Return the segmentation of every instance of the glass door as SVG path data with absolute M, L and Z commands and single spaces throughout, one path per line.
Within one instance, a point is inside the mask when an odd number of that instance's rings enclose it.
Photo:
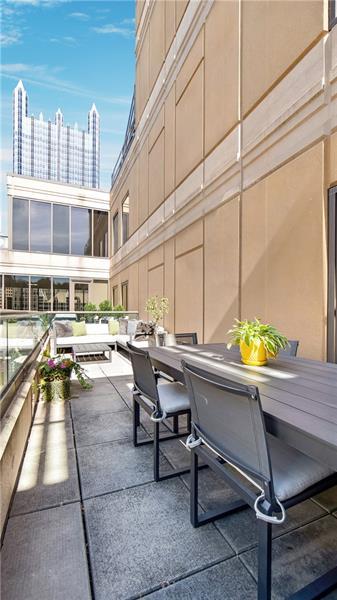
M 76 311 L 84 311 L 84 305 L 88 303 L 89 293 L 89 283 L 81 282 L 72 282 L 73 286 L 74 309 Z

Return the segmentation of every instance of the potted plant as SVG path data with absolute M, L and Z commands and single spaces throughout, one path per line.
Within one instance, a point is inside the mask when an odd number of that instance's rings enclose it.
M 38 387 L 42 393 L 44 401 L 63 401 L 70 398 L 70 378 L 73 371 L 83 389 L 91 389 L 92 385 L 89 381 L 81 365 L 70 358 L 63 355 L 57 355 L 53 357 L 47 357 L 47 360 L 39 364 L 38 368 L 39 380 Z
M 164 315 L 168 313 L 169 307 L 169 302 L 167 297 L 160 297 L 157 295 L 149 297 L 146 303 L 145 310 L 151 315 L 151 320 L 148 324 L 149 330 L 151 330 L 151 334 L 153 342 L 156 343 L 156 336 L 159 332 L 159 322 L 163 319 Z
M 268 358 L 275 358 L 280 350 L 285 348 L 288 344 L 288 339 L 273 326 L 269 324 L 262 324 L 256 317 L 253 321 L 246 320 L 240 321 L 236 318 L 233 328 L 228 331 L 231 337 L 231 342 L 226 346 L 229 348 L 233 345 L 239 345 L 241 354 L 242 362 L 248 365 L 259 366 L 267 364 Z

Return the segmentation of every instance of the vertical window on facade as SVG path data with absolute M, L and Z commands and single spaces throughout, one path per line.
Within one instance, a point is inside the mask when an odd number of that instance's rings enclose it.
M 84 255 L 88 256 L 92 255 L 92 238 L 91 234 L 92 226 L 92 212 L 90 209 L 86 209 L 71 207 L 71 253 L 77 255 Z
M 53 253 L 60 253 L 69 254 L 70 247 L 69 234 L 69 207 L 61 205 L 53 204 Z
M 85 306 L 88 302 L 89 288 L 89 284 L 87 283 L 75 283 L 74 286 L 74 307 L 75 311 L 83 311 Z
M 93 220 L 93 240 L 94 256 L 99 257 L 108 257 L 108 213 L 105 211 L 101 211 L 95 210 Z
M 30 289 L 31 301 L 31 310 L 42 311 L 46 311 L 51 310 L 51 278 L 47 277 L 31 276 L 31 285 Z
M 118 212 L 114 215 L 113 220 L 113 251 L 114 255 L 118 250 L 119 246 L 119 237 L 118 233 L 119 227 L 119 223 Z
M 3 287 L 2 289 L 3 283 L 3 276 L 1 273 L 0 278 L 0 309 L 4 308 L 3 307 Z
M 69 278 L 59 278 L 53 277 L 53 309 L 56 313 L 58 311 L 69 310 Z
M 128 309 L 128 282 L 123 282 L 121 287 L 122 295 L 122 304 L 127 311 Z
M 113 307 L 115 307 L 118 303 L 118 285 L 114 286 L 112 291 L 113 301 Z
M 337 24 L 337 4 L 336 0 L 329 0 L 329 29 L 330 29 L 335 25 Z
M 31 201 L 30 206 L 30 251 L 51 252 L 51 204 L 42 202 Z
M 4 275 L 4 308 L 14 310 L 29 310 L 29 276 L 8 275 Z
M 129 194 L 125 199 L 122 205 L 122 244 L 123 244 L 128 240 L 129 236 Z
M 12 245 L 13 249 L 18 250 L 29 250 L 29 201 L 23 199 L 13 198 L 13 220 L 12 241 Z

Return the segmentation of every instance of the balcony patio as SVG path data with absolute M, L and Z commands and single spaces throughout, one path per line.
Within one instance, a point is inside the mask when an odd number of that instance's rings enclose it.
M 2 599 L 7 600 L 88 600 L 151 598 L 252 600 L 256 598 L 256 520 L 253 510 L 247 509 L 194 530 L 189 521 L 189 475 L 157 483 L 153 481 L 153 452 L 151 446 L 133 448 L 132 439 L 131 396 L 132 378 L 130 363 L 121 355 L 113 353 L 113 362 L 85 367 L 95 383 L 92 391 L 83 391 L 74 381 L 72 399 L 67 405 L 38 403 L 16 492 L 11 508 L 2 551 Z M 337 488 L 289 509 L 285 524 L 274 528 L 273 597 L 281 600 L 335 565 L 337 550 Z M 208 468 L 200 472 L 200 510 L 215 508 L 235 496 Z M 162 470 L 189 465 L 189 454 L 178 439 L 161 445 Z M 144 417 L 143 438 L 152 434 L 152 422 Z M 337 598 L 335 590 L 326 597 L 332 600 Z

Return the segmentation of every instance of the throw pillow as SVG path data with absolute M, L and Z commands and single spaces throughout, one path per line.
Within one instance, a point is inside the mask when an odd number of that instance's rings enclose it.
M 119 333 L 119 325 L 118 320 L 114 319 L 109 319 L 108 326 L 109 334 L 112 335 L 118 335 Z
M 127 334 L 130 335 L 134 336 L 136 332 L 138 323 L 139 321 L 136 319 L 129 319 L 127 325 Z
M 74 336 L 82 336 L 86 335 L 86 325 L 84 321 L 79 321 L 81 322 L 73 322 L 72 325 L 72 332 Z
M 59 320 L 54 322 L 54 328 L 56 336 L 57 337 L 68 337 L 73 335 L 72 324 L 70 321 L 65 320 L 63 321 Z

